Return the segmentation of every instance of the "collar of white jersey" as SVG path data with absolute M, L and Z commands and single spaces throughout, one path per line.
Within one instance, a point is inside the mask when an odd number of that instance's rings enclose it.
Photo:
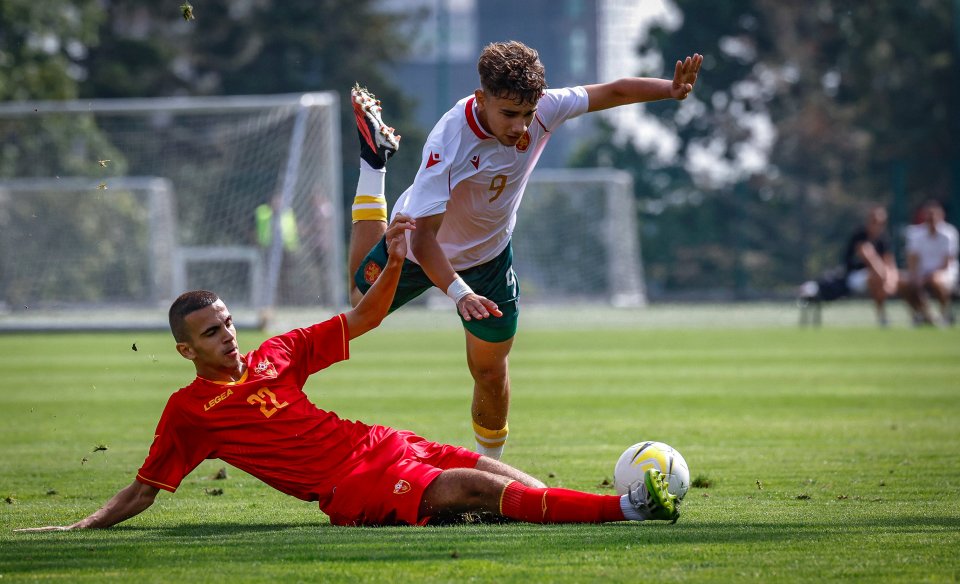
M 465 115 L 468 125 L 476 136 L 481 140 L 494 138 L 493 136 L 488 134 L 481 125 L 475 111 L 475 97 L 470 97 L 465 104 Z

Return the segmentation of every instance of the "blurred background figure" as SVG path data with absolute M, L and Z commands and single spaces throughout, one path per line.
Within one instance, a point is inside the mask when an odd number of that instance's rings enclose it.
M 885 309 L 885 299 L 896 294 L 898 288 L 899 274 L 887 230 L 888 216 L 886 209 L 880 205 L 873 205 L 868 212 L 865 223 L 852 234 L 847 245 L 844 258 L 846 286 L 851 294 L 868 295 L 875 303 L 877 317 L 879 326 L 888 326 L 888 321 Z
M 940 305 L 942 324 L 953 325 L 955 319 L 952 312 L 951 297 L 957 287 L 958 281 L 958 232 L 956 228 L 945 221 L 945 213 L 942 205 L 938 201 L 930 200 L 923 206 L 921 215 L 923 219 L 923 223 L 909 227 L 907 234 L 907 271 L 904 286 L 904 296 L 913 311 L 914 324 L 924 324 L 929 325 L 934 323 L 928 301 L 928 295 L 932 295 Z

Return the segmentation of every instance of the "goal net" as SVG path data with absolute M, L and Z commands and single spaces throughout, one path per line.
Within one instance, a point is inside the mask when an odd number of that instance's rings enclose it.
M 535 171 L 530 178 L 519 213 L 513 239 L 515 264 L 524 303 L 591 303 L 627 307 L 647 304 L 632 178 L 628 172 L 605 168 L 592 169 L 547 169 Z
M 98 310 L 109 311 L 112 327 L 134 327 L 165 318 L 165 308 L 182 291 L 199 288 L 213 289 L 253 320 L 276 306 L 342 306 L 346 302 L 337 95 L 332 92 L 291 95 L 0 103 L 0 325 L 25 322 L 43 326 L 96 328 Z
M 549 306 L 577 304 L 622 307 L 646 307 L 647 300 L 632 176 L 628 172 L 607 168 L 579 168 L 575 169 L 540 169 L 531 175 L 525 191 L 512 238 L 515 269 L 521 290 L 521 301 L 525 306 L 534 305 Z M 424 302 L 431 308 L 450 309 L 450 301 L 440 290 L 433 288 L 425 296 Z

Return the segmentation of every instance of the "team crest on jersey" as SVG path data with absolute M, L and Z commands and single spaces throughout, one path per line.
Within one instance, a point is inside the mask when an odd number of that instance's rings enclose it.
M 363 274 L 365 282 L 371 285 L 375 282 L 381 273 L 382 269 L 379 265 L 370 259 L 364 268 Z
M 516 149 L 521 152 L 525 152 L 528 148 L 530 144 L 530 136 L 528 131 L 525 131 L 516 145 Z
M 277 375 L 274 365 L 267 360 L 265 360 L 257 364 L 254 368 L 254 373 L 262 375 L 269 377 L 276 377 Z
M 393 493 L 397 495 L 401 495 L 406 493 L 411 490 L 411 485 L 407 481 L 400 479 L 394 486 Z

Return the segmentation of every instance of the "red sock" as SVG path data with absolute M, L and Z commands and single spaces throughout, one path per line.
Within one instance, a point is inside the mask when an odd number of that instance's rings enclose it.
M 620 495 L 599 495 L 558 488 L 530 488 L 514 480 L 508 484 L 501 496 L 500 511 L 503 516 L 533 523 L 595 523 L 625 520 L 620 504 Z

